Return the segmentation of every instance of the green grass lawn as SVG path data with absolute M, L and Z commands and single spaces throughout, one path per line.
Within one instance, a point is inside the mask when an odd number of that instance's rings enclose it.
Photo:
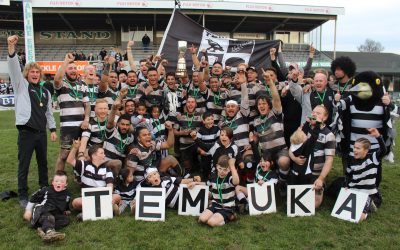
M 148 222 L 136 221 L 127 213 L 117 218 L 105 221 L 76 222 L 73 217 L 73 222 L 66 228 L 60 231 L 66 232 L 66 240 L 52 244 L 58 248 L 75 249 L 127 249 L 131 248 L 140 249 L 190 249 L 265 249 L 269 248 L 306 249 L 344 248 L 371 249 L 400 249 L 400 189 L 399 185 L 400 173 L 398 164 L 389 164 L 385 162 L 383 166 L 383 181 L 381 185 L 381 190 L 384 199 L 382 207 L 376 213 L 369 216 L 368 220 L 358 224 L 343 221 L 330 216 L 335 200 L 325 199 L 321 208 L 317 210 L 315 216 L 309 217 L 287 218 L 286 213 L 286 208 L 278 198 L 277 205 L 277 214 L 254 216 L 240 216 L 238 221 L 231 223 L 220 228 L 211 228 L 199 224 L 196 217 L 177 216 L 177 211 L 167 209 L 166 222 Z M 36 234 L 35 230 L 30 229 L 22 219 L 23 210 L 19 206 L 18 199 L 12 199 L 5 202 L 0 202 L 0 249 L 37 249 L 47 247 Z M 0 111 L 0 135 L 2 146 L 0 157 L 0 191 L 11 190 L 17 191 L 17 131 L 14 125 L 14 111 Z M 53 172 L 59 146 L 58 142 L 54 143 L 49 142 L 48 156 L 49 168 L 49 177 Z M 30 194 L 38 188 L 37 165 L 33 159 L 29 175 Z M 335 159 L 335 166 L 329 177 L 329 181 L 339 176 L 342 168 L 339 159 Z M 75 197 L 80 195 L 78 187 L 72 180 L 72 168 L 67 167 L 70 179 L 70 189 Z M 399 151 L 397 146 L 396 161 L 400 159 Z M 397 131 L 400 126 L 397 122 Z

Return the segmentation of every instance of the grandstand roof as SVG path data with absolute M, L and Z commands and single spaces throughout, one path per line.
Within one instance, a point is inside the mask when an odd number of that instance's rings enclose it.
M 203 15 L 205 15 L 205 25 L 208 29 L 218 32 L 236 32 L 269 33 L 275 31 L 310 31 L 330 20 L 336 19 L 337 15 L 344 14 L 344 8 L 331 7 L 253 3 L 237 3 L 222 1 L 215 2 L 207 1 L 182 1 L 182 11 L 201 24 Z M 155 26 L 155 30 L 165 30 L 173 8 L 173 1 L 133 0 L 113 0 L 101 2 L 101 8 L 95 8 L 89 4 L 94 0 L 67 0 L 57 1 L 43 0 L 39 1 L 33 0 L 33 17 L 35 30 L 73 30 L 96 29 L 101 30 L 118 29 L 122 26 L 134 26 L 143 27 Z M 0 13 L 0 22 L 3 29 L 23 29 L 22 1 L 11 1 L 11 6 L 2 6 Z M 133 8 L 118 5 L 130 3 Z M 105 6 L 105 4 L 115 4 L 114 8 Z
M 336 51 L 336 57 L 345 56 L 349 56 L 356 64 L 357 68 L 357 72 L 359 72 L 371 70 L 375 71 L 379 73 L 387 74 L 400 73 L 400 55 L 392 53 L 380 53 L 358 52 L 354 52 Z M 333 51 L 324 51 L 324 53 L 332 57 L 333 57 Z

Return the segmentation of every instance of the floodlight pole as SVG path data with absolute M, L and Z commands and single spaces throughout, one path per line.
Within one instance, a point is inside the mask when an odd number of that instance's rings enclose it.
M 337 22 L 337 16 L 334 21 L 335 22 L 334 25 L 335 23 L 334 28 L 334 44 L 333 55 L 333 59 L 336 59 L 336 38 Z

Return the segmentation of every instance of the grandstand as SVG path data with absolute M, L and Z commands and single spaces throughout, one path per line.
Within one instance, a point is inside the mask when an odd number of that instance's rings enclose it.
M 83 51 L 86 56 L 92 53 L 96 57 L 103 46 L 108 50 L 111 46 L 120 48 L 123 53 L 128 40 L 133 38 L 136 42 L 133 51 L 136 60 L 144 58 L 150 53 L 155 53 L 159 46 L 174 6 L 173 1 L 139 0 L 112 0 L 102 3 L 101 8 L 92 0 L 83 1 L 73 0 L 58 1 L 42 0 L 32 0 L 35 44 L 35 56 L 37 61 L 62 61 L 66 52 Z M 216 33 L 226 37 L 242 39 L 262 39 L 266 40 L 279 39 L 284 41 L 284 55 L 287 62 L 306 62 L 308 55 L 311 31 L 320 28 L 322 24 L 330 20 L 336 20 L 338 16 L 344 13 L 344 9 L 339 7 L 329 7 L 240 2 L 217 1 L 181 1 L 182 11 L 195 21 Z M 0 39 L 4 39 L 0 44 L 0 74 L 5 72 L 6 48 L 5 38 L 9 35 L 16 34 L 23 35 L 24 21 L 22 1 L 11 1 L 10 6 L 3 6 L 0 10 Z M 331 63 L 332 57 L 317 50 L 314 60 L 315 64 L 321 66 Z M 108 39 L 84 38 L 81 32 L 106 32 Z M 141 45 L 141 37 L 147 32 L 152 42 L 148 51 L 144 51 Z M 21 39 L 20 46 L 23 46 L 24 39 Z M 54 37 L 49 38 L 49 33 L 53 33 Z

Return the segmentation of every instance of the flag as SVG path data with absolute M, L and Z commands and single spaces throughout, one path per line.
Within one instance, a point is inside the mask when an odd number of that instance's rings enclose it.
M 270 61 L 269 50 L 273 47 L 278 48 L 280 40 L 242 40 L 226 38 L 220 36 L 206 29 L 190 18 L 182 13 L 178 10 L 174 10 L 172 14 L 159 49 L 158 53 L 169 62 L 166 68 L 166 72 L 175 72 L 179 53 L 178 50 L 178 41 L 187 41 L 188 47 L 193 45 L 198 48 L 197 55 L 200 61 L 202 55 L 201 50 L 206 49 L 210 65 L 217 61 L 222 63 L 223 67 L 228 66 L 235 68 L 240 63 L 245 63 L 258 69 L 270 66 Z M 189 73 L 192 66 L 192 62 L 191 55 L 188 51 L 185 56 L 187 66 Z

